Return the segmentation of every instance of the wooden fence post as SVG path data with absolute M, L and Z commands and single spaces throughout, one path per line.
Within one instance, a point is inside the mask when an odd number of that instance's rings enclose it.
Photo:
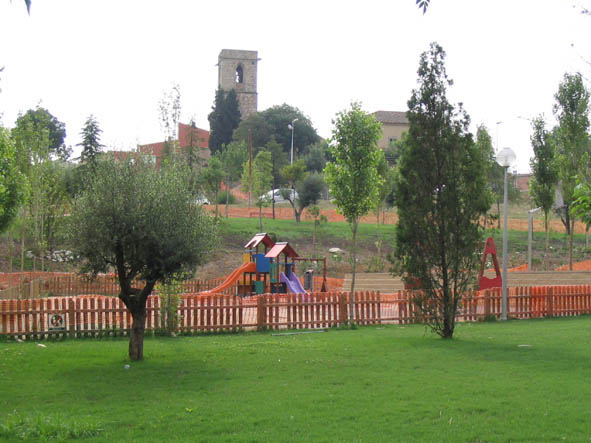
M 69 328 L 69 334 L 72 339 L 75 335 L 76 328 L 75 321 L 75 306 L 73 298 L 69 298 L 68 301 L 68 306 Z
M 265 300 L 263 295 L 260 295 L 257 300 L 257 330 L 260 331 L 264 329 L 265 325 Z
M 337 320 L 339 325 L 342 325 L 348 322 L 347 309 L 348 298 L 348 293 L 344 292 L 340 292 L 342 293 L 339 293 L 339 303 L 338 318 Z
M 547 315 L 548 316 L 554 316 L 554 308 L 553 291 L 553 287 L 549 285 L 548 290 L 546 297 Z

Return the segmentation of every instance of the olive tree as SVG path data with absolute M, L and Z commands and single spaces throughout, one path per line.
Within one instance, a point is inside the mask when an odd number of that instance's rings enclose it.
M 133 318 L 129 347 L 130 360 L 139 360 L 143 358 L 143 341 L 146 316 L 146 301 L 157 282 L 165 282 L 180 272 L 191 272 L 206 261 L 216 237 L 216 224 L 193 199 L 189 184 L 189 171 L 173 163 L 157 169 L 148 161 L 137 155 L 124 161 L 107 158 L 100 160 L 88 186 L 75 200 L 72 210 L 72 241 L 75 251 L 83 260 L 82 271 L 94 274 L 111 270 L 116 272 L 120 288 L 119 298 L 123 301 Z

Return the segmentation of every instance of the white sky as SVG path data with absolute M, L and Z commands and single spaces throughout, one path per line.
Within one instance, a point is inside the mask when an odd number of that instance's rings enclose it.
M 88 114 L 95 114 L 103 131 L 103 142 L 110 149 L 132 149 L 138 143 L 155 142 L 164 139 L 158 118 L 158 101 L 175 81 L 181 85 L 183 122 L 194 116 L 199 127 L 208 128 L 208 118 L 217 85 L 217 58 L 221 48 L 257 50 L 260 58 L 258 73 L 259 111 L 286 102 L 308 115 L 322 137 L 330 137 L 335 113 L 347 107 L 352 100 L 360 100 L 365 110 L 406 110 L 406 103 L 415 84 L 419 56 L 435 40 L 447 51 L 447 73 L 456 82 L 450 94 L 453 101 L 462 101 L 475 126 L 484 123 L 500 147 L 511 146 L 518 155 L 517 171 L 527 172 L 532 151 L 529 143 L 530 123 L 525 119 L 543 112 L 553 126 L 552 99 L 565 72 L 579 71 L 591 79 L 591 46 L 591 17 L 580 15 L 581 5 L 591 9 L 591 0 L 433 0 L 425 16 L 416 8 L 414 0 L 360 1 L 233 1 L 33 0 L 30 17 L 22 0 L 0 0 L 0 66 L 6 67 L 1 76 L 0 111 L 3 125 L 12 127 L 19 111 L 23 112 L 40 104 L 66 124 L 68 146 L 80 143 L 79 132 Z

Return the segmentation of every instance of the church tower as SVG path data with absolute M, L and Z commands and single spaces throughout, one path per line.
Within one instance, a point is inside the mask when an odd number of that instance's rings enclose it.
M 257 110 L 257 64 L 258 62 L 257 51 L 223 49 L 220 53 L 218 59 L 218 87 L 226 92 L 234 88 L 238 98 L 241 116 L 241 120 L 258 111 Z

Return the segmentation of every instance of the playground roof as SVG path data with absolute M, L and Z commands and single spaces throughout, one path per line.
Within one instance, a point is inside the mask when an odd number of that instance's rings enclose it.
M 298 255 L 293 249 L 287 242 L 277 242 L 273 247 L 265 256 L 267 258 L 274 258 L 278 257 L 282 253 L 289 257 L 298 257 Z
M 246 249 L 251 249 L 255 248 L 262 242 L 266 247 L 271 248 L 275 245 L 275 242 L 265 233 L 258 233 L 243 247 Z

